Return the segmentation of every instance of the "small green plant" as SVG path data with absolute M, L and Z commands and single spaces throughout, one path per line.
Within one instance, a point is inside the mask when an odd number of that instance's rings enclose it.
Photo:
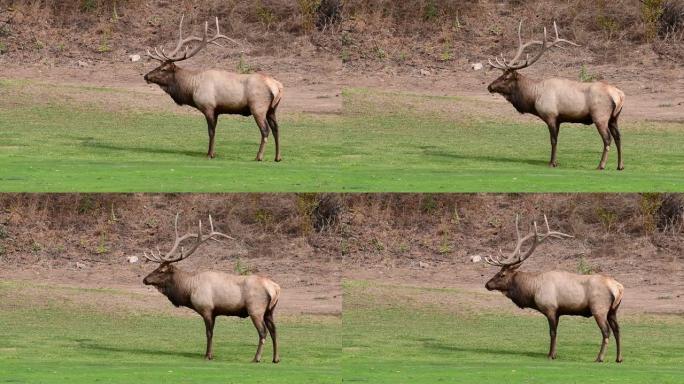
M 590 275 L 594 273 L 594 268 L 588 263 L 584 257 L 581 257 L 578 263 L 577 270 L 578 273 L 584 275 Z
M 406 254 L 410 249 L 410 245 L 407 243 L 402 243 L 399 245 L 398 252 L 402 254 Z
M 339 247 L 340 253 L 343 257 L 344 256 L 348 255 L 350 253 L 350 249 L 348 241 L 346 239 L 342 239 L 341 241 L 340 239 L 340 249 Z
M 5 245 L 0 244 L 0 258 L 1 260 L 4 256 L 6 252 L 6 250 L 4 246 Z
M 95 202 L 92 196 L 90 195 L 82 195 L 78 202 L 77 209 L 77 210 L 79 214 L 85 214 L 91 212 L 95 207 Z
M 426 21 L 432 21 L 436 19 L 438 17 L 439 11 L 437 7 L 436 3 L 434 0 L 430 0 L 426 5 L 423 11 L 423 19 Z
M 644 22 L 646 39 L 650 41 L 657 37 L 659 21 L 664 11 L 665 0 L 640 0 L 642 4 L 641 8 L 642 16 Z
M 343 63 L 347 63 L 351 61 L 351 56 L 350 52 L 346 49 L 343 49 L 341 52 L 340 57 Z
M 255 217 L 254 217 L 256 222 L 264 227 L 266 227 L 273 223 L 274 219 L 272 213 L 264 209 L 258 209 L 255 213 Z
M 43 50 L 45 48 L 45 44 L 40 40 L 36 39 L 34 41 L 34 46 L 36 50 Z
M 101 255 L 109 252 L 109 250 L 106 245 L 106 234 L 102 233 L 100 237 L 100 240 L 96 249 L 96 253 Z
M 96 0 L 82 0 L 81 3 L 80 9 L 85 12 L 89 12 L 93 11 L 97 9 L 97 4 Z
M 421 203 L 421 211 L 427 214 L 431 214 L 435 212 L 437 208 L 437 202 L 434 197 L 434 196 L 430 194 L 427 194 L 423 196 Z
M 315 24 L 316 14 L 321 4 L 322 0 L 297 0 L 298 6 L 302 19 L 302 29 L 306 32 L 310 31 L 314 28 Z
M 6 43 L 0 42 L 0 54 L 3 54 L 7 52 L 7 48 L 5 44 Z
M 43 246 L 39 243 L 34 241 L 31 245 L 31 249 L 33 253 L 37 253 L 41 251 L 42 247 Z
M 585 65 L 582 65 L 580 69 L 579 76 L 579 80 L 582 82 L 593 82 L 597 80 L 597 77 L 589 72 L 586 67 Z
M 660 194 L 656 193 L 643 193 L 639 203 L 641 213 L 644 231 L 648 234 L 655 232 L 657 228 L 657 213 L 662 203 L 662 198 Z
M 276 22 L 276 16 L 271 9 L 264 6 L 261 1 L 257 1 L 255 6 L 256 10 L 257 17 L 262 24 L 268 29 L 272 23 Z
M 2 240 L 8 238 L 9 236 L 8 232 L 5 226 L 0 225 L 0 240 Z
M 371 244 L 376 251 L 383 251 L 385 248 L 384 244 L 377 239 L 378 238 L 374 238 L 371 240 Z
M 375 47 L 373 50 L 374 54 L 377 58 L 381 60 L 386 58 L 386 53 L 383 49 L 379 47 Z
M 247 63 L 245 59 L 243 54 L 241 54 L 236 68 L 239 74 L 248 74 L 253 73 L 253 69 L 249 63 Z
M 349 46 L 353 45 L 353 39 L 351 34 L 345 31 L 344 33 L 343 31 L 341 38 L 341 42 L 343 46 Z
M 104 37 L 103 37 L 100 42 L 100 44 L 97 49 L 98 52 L 101 53 L 111 52 L 111 48 L 109 45 L 108 39 Z
M 613 38 L 616 32 L 620 29 L 620 25 L 618 24 L 617 20 L 610 16 L 602 15 L 598 15 L 596 21 L 600 29 L 605 33 L 606 33 L 609 40 Z
M 445 61 L 444 62 L 452 60 L 454 56 L 453 55 L 453 54 L 449 48 L 445 48 L 441 55 L 441 61 Z
M 252 269 L 248 264 L 244 262 L 239 258 L 236 261 L 234 268 L 234 271 L 236 274 L 244 276 L 244 275 L 248 275 L 252 273 Z
M 615 212 L 609 211 L 601 207 L 597 210 L 597 214 L 606 232 L 610 232 L 613 226 L 617 220 L 617 215 Z

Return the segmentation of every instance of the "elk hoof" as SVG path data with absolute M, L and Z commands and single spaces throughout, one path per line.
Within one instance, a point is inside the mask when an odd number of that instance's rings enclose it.
M 214 153 L 208 153 L 207 156 L 208 159 L 214 159 L 216 156 L 216 154 Z
M 555 353 L 553 354 L 551 354 L 546 357 L 550 360 L 555 360 L 557 357 Z
M 623 358 L 622 357 L 618 357 L 616 360 L 616 363 L 621 363 L 623 362 Z
M 276 364 L 280 362 L 280 358 L 278 357 L 273 359 L 273 363 Z
M 263 158 L 258 156 L 255 158 L 255 161 L 259 162 L 263 161 Z
M 554 161 L 550 162 L 549 161 L 549 166 L 550 168 L 554 168 L 558 167 L 558 163 Z
M 603 359 L 602 358 L 598 358 L 594 361 L 598 363 L 603 363 Z
M 619 165 L 617 169 L 618 171 L 622 171 L 626 168 L 622 165 L 620 167 Z
M 254 358 L 252 361 L 252 363 L 260 363 L 260 359 Z
M 205 355 L 205 361 L 206 359 L 208 361 L 213 360 L 213 355 L 209 354 Z
M 282 157 L 277 157 L 276 159 L 275 157 L 275 162 L 281 162 L 282 161 Z
M 605 169 L 605 166 L 599 165 L 597 168 L 597 170 L 602 171 Z

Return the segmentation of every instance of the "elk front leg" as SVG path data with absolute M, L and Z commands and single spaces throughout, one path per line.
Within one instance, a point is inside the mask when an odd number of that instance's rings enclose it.
M 211 159 L 215 158 L 216 155 L 214 150 L 215 140 L 215 131 L 217 123 L 218 116 L 212 111 L 207 111 L 204 113 L 206 118 L 208 129 L 209 143 L 208 148 L 207 157 Z
M 263 314 L 254 314 L 250 316 L 252 321 L 254 325 L 258 332 L 259 340 L 257 350 L 253 362 L 257 363 L 260 362 L 267 333 L 266 326 L 263 318 Z
M 273 345 L 273 363 L 279 363 L 280 361 L 277 338 L 276 329 L 275 323 L 273 317 L 273 313 L 270 311 L 265 314 L 264 318 L 266 326 L 267 327 L 271 337 Z
M 557 143 L 560 124 L 557 123 L 555 119 L 550 119 L 547 123 L 548 128 L 550 136 L 551 152 L 551 156 L 549 166 L 550 167 L 554 168 L 558 166 L 557 159 Z
M 602 342 L 600 350 L 598 355 L 595 361 L 598 362 L 603 362 L 605 355 L 606 348 L 608 343 L 610 334 L 610 330 L 606 316 L 603 314 L 594 314 L 595 319 L 601 331 L 602 335 Z
M 258 153 L 255 160 L 258 161 L 263 161 L 264 152 L 267 141 L 269 135 L 270 129 L 269 125 L 266 119 L 263 115 L 255 115 L 255 119 L 258 126 L 260 130 L 261 136 L 261 141 Z
M 559 320 L 559 316 L 555 312 L 547 314 L 547 317 L 549 325 L 550 343 L 550 347 L 548 355 L 548 359 L 555 360 L 557 356 L 556 348 L 557 328 Z
M 604 146 L 602 156 L 597 170 L 604 170 L 605 168 L 611 143 L 611 138 L 607 124 L 597 122 L 596 124 L 598 131 L 601 136 Z
M 213 330 L 215 321 L 215 317 L 211 314 L 202 315 L 205 323 L 207 343 L 205 357 L 206 360 L 212 360 L 213 358 L 212 342 L 213 336 Z
M 617 352 L 616 363 L 622 363 L 623 359 L 621 352 L 621 347 L 620 332 L 619 325 L 617 321 L 616 311 L 614 310 L 608 313 L 608 321 L 611 328 L 615 337 Z

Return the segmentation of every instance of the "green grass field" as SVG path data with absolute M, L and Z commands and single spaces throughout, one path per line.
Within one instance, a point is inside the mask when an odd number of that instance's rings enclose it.
M 614 363 L 615 347 L 612 337 L 605 364 L 593 363 L 600 345 L 600 333 L 593 319 L 562 317 L 559 327 L 558 360 L 547 361 L 548 325 L 543 316 L 517 310 L 512 302 L 509 307 L 479 308 L 468 301 L 479 296 L 486 301 L 483 294 L 446 289 L 424 289 L 377 284 L 364 281 L 346 281 L 345 286 L 343 373 L 346 382 L 386 383 L 681 383 L 684 379 L 684 319 L 680 316 L 620 316 L 625 361 L 621 364 Z
M 208 362 L 203 359 L 205 341 L 203 324 L 199 317 L 183 315 L 181 310 L 173 310 L 180 315 L 159 314 L 135 308 L 122 309 L 120 305 L 105 310 L 99 301 L 119 297 L 121 302 L 136 301 L 130 294 L 112 290 L 36 287 L 21 283 L 1 282 L 0 287 L 0 383 L 63 383 L 205 383 L 210 382 L 233 383 L 338 383 L 340 375 L 341 323 L 340 318 L 329 316 L 300 316 L 278 315 L 276 319 L 281 343 L 281 364 L 272 364 L 270 338 L 264 351 L 264 359 L 259 365 L 250 362 L 256 349 L 257 335 L 250 321 L 220 317 L 215 328 L 214 345 L 215 360 Z M 93 304 L 84 304 L 82 300 L 71 300 L 87 294 Z M 36 292 L 44 292 L 37 298 Z
M 89 87 L 43 85 L 24 81 L 6 80 L 0 82 L 0 192 L 47 192 L 257 192 L 318 192 L 500 192 L 681 191 L 684 186 L 684 123 L 623 122 L 626 171 L 616 172 L 616 153 L 612 151 L 607 171 L 595 171 L 602 145 L 594 127 L 563 125 L 559 140 L 559 169 L 548 169 L 549 143 L 547 128 L 539 122 L 524 124 L 471 115 L 437 113 L 433 108 L 474 104 L 473 100 L 457 97 L 431 97 L 402 94 L 383 94 L 367 90 L 348 90 L 344 92 L 345 108 L 341 115 L 288 114 L 280 117 L 284 162 L 273 163 L 274 146 L 270 140 L 265 163 L 253 162 L 258 147 L 259 133 L 251 118 L 222 116 L 217 132 L 217 159 L 206 160 L 207 134 L 203 117 L 177 108 L 162 113 L 146 111 L 144 103 L 133 103 L 139 95 L 131 91 Z M 111 108 L 96 101 L 101 96 L 131 99 L 130 106 Z M 93 103 L 70 101 L 70 93 L 83 93 Z M 50 97 L 40 97 L 42 88 L 49 90 Z M 511 118 L 516 114 L 510 107 Z

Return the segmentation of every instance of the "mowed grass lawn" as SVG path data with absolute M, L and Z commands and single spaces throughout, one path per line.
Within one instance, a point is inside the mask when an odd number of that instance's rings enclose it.
M 615 364 L 615 346 L 612 336 L 605 363 L 593 363 L 599 349 L 601 336 L 593 319 L 561 317 L 558 338 L 558 360 L 547 361 L 548 335 L 547 322 L 543 316 L 517 310 L 512 302 L 509 309 L 493 306 L 478 308 L 471 300 L 488 300 L 484 294 L 445 289 L 425 289 L 384 285 L 363 281 L 346 281 L 345 286 L 343 373 L 346 381 L 364 383 L 621 383 L 682 383 L 684 379 L 684 320 L 681 316 L 623 315 L 620 320 L 623 337 L 623 352 L 625 360 L 622 364 Z
M 203 359 L 205 345 L 204 326 L 200 318 L 183 314 L 173 315 L 156 313 L 133 307 L 121 308 L 131 294 L 110 290 L 34 287 L 23 283 L 1 282 L 0 290 L 0 382 L 7 383 L 197 383 L 339 383 L 341 347 L 341 319 L 331 316 L 277 315 L 282 361 L 278 364 L 271 364 L 272 350 L 269 338 L 261 364 L 250 363 L 256 349 L 257 335 L 250 321 L 223 317 L 218 319 L 214 337 L 214 361 L 208 362 Z M 103 309 L 109 301 L 118 296 L 118 304 L 109 309 Z M 86 295 L 93 301 L 89 304 L 78 297 Z
M 626 171 L 616 172 L 616 151 L 611 152 L 607 171 L 595 171 L 603 146 L 594 126 L 566 125 L 562 127 L 559 142 L 559 169 L 548 169 L 549 141 L 547 128 L 540 122 L 514 123 L 516 112 L 509 105 L 511 120 L 443 113 L 422 109 L 422 104 L 453 106 L 473 104 L 474 100 L 458 97 L 433 97 L 399 94 L 377 98 L 374 90 L 348 90 L 344 92 L 345 108 L 340 115 L 283 114 L 280 118 L 284 162 L 273 163 L 274 146 L 271 138 L 264 163 L 253 162 L 259 143 L 258 130 L 251 118 L 222 116 L 217 131 L 217 159 L 206 160 L 207 133 L 204 117 L 177 107 L 168 107 L 165 112 L 151 112 L 135 92 L 117 89 L 50 85 L 43 88 L 62 97 L 40 97 L 41 84 L 11 80 L 0 81 L 0 192 L 81 192 L 320 192 L 498 192 L 681 191 L 684 187 L 684 124 L 626 121 L 622 123 Z M 129 105 L 109 107 L 98 100 L 112 95 L 128 101 Z M 62 95 L 84 93 L 87 100 L 76 101 Z

